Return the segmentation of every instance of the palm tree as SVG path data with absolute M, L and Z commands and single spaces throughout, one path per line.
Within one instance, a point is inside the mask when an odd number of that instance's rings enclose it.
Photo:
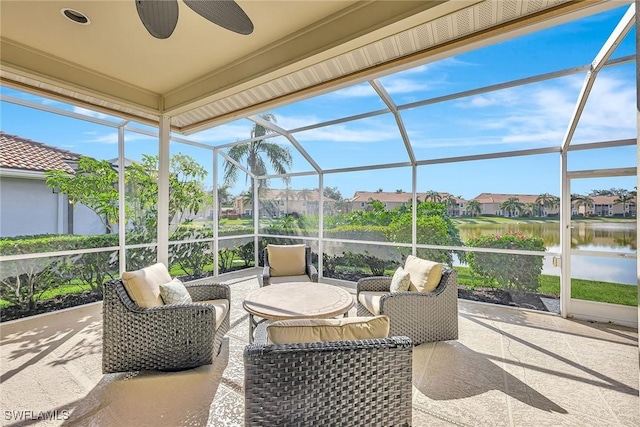
M 261 176 L 267 174 L 267 162 L 270 164 L 276 174 L 283 174 L 287 173 L 292 164 L 292 156 L 289 148 L 270 142 L 265 139 L 258 139 L 246 144 L 236 145 L 230 148 L 227 154 L 234 160 L 239 163 L 244 164 L 251 173 L 257 176 Z M 224 182 L 228 185 L 233 186 L 237 180 L 239 169 L 231 162 L 227 160 L 224 165 Z M 251 131 L 251 138 L 259 138 L 273 132 L 256 122 Z M 268 188 L 268 181 L 263 179 L 258 181 L 258 194 L 262 193 L 264 189 Z M 267 113 L 260 116 L 263 120 L 276 123 L 276 118 L 272 113 Z M 253 181 L 252 179 L 250 193 L 253 194 Z
M 523 204 L 519 200 L 519 198 L 515 197 L 509 197 L 506 201 L 501 204 L 501 208 L 509 213 L 509 217 L 519 216 L 523 209 Z
M 521 212 L 522 214 L 531 218 L 539 212 L 540 204 L 536 202 L 525 203 L 524 205 Z
M 439 192 L 432 190 L 430 190 L 425 193 L 425 201 L 430 201 L 434 202 L 439 203 L 442 201 L 442 197 Z
M 554 198 L 556 198 L 556 196 L 554 196 L 548 193 L 543 193 L 539 195 L 538 195 L 535 201 L 537 205 L 538 216 L 543 216 L 543 212 L 542 209 L 544 208 L 548 208 L 552 209 L 553 208 Z
M 472 216 L 476 216 L 481 214 L 481 205 L 479 201 L 474 199 L 467 201 L 466 205 L 466 209 L 468 213 Z
M 587 196 L 579 195 L 575 195 L 574 199 L 574 195 L 572 195 L 572 199 L 575 201 L 575 205 L 578 210 L 580 206 L 584 206 L 584 213 L 586 217 L 586 215 L 588 210 L 594 206 L 594 201 L 591 197 Z
M 614 204 L 623 204 L 623 217 L 626 217 L 627 207 L 627 203 L 628 203 L 634 200 L 634 196 L 633 195 L 629 193 L 619 195 L 614 201 Z
M 451 195 L 448 195 L 440 201 L 444 203 L 447 209 L 447 213 L 449 216 L 453 216 L 454 211 L 457 206 L 457 201 L 455 197 Z

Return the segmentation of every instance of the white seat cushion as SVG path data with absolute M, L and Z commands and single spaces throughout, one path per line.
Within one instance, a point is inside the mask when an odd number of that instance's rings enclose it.
M 382 296 L 390 292 L 381 292 L 365 291 L 361 291 L 358 295 L 358 301 L 374 315 L 380 315 L 380 300 Z
M 216 319 L 215 328 L 218 329 L 229 310 L 230 305 L 229 300 L 225 299 L 215 299 L 217 300 L 212 300 L 198 301 L 194 303 L 199 304 L 210 304 L 215 307 Z
M 373 317 L 360 317 L 333 319 L 296 319 L 271 322 L 267 327 L 268 342 L 274 344 L 324 342 L 387 338 L 389 333 L 389 318 L 385 316 L 377 316 Z
M 124 286 L 132 300 L 139 306 L 143 308 L 147 308 L 163 306 L 164 304 L 160 294 L 160 285 L 170 283 L 172 279 L 165 265 L 161 263 L 157 263 L 153 265 L 139 270 L 128 272 L 124 272 L 122 275 Z
M 311 282 L 311 280 L 309 276 L 305 275 L 295 275 L 295 276 L 273 277 L 270 278 L 270 282 L 271 284 L 275 284 L 293 282 Z

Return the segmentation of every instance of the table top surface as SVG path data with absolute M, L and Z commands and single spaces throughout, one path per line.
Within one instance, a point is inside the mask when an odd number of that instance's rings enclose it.
M 243 303 L 243 308 L 251 314 L 271 320 L 283 320 L 295 318 L 331 318 L 345 313 L 354 306 L 353 296 L 347 290 L 331 285 L 312 282 L 288 282 L 286 283 L 274 284 L 257 289 L 247 294 Z

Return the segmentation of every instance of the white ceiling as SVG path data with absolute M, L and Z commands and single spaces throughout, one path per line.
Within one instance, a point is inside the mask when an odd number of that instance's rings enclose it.
M 169 116 L 174 131 L 188 133 L 325 91 L 340 85 L 351 84 L 376 74 L 387 73 L 416 64 L 493 37 L 547 25 L 570 14 L 585 13 L 587 8 L 611 8 L 622 3 L 603 0 L 547 0 L 327 1 L 299 0 L 295 1 L 237 0 L 254 24 L 255 31 L 249 36 L 239 35 L 210 23 L 180 2 L 178 24 L 172 36 L 165 40 L 156 39 L 148 34 L 138 17 L 134 0 L 50 0 L 44 1 L 0 0 L 0 77 L 4 85 L 38 93 L 120 116 L 153 123 L 162 115 Z M 61 8 L 77 9 L 91 19 L 90 25 L 73 24 L 62 15 Z

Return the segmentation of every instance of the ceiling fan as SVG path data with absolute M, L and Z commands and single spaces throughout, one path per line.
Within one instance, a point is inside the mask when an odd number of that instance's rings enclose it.
M 245 35 L 251 34 L 254 28 L 252 22 L 240 6 L 233 0 L 182 0 L 186 5 L 198 14 L 213 23 L 234 32 Z M 160 39 L 167 39 L 173 32 L 178 22 L 178 0 L 135 0 L 138 14 L 147 31 L 154 37 Z

